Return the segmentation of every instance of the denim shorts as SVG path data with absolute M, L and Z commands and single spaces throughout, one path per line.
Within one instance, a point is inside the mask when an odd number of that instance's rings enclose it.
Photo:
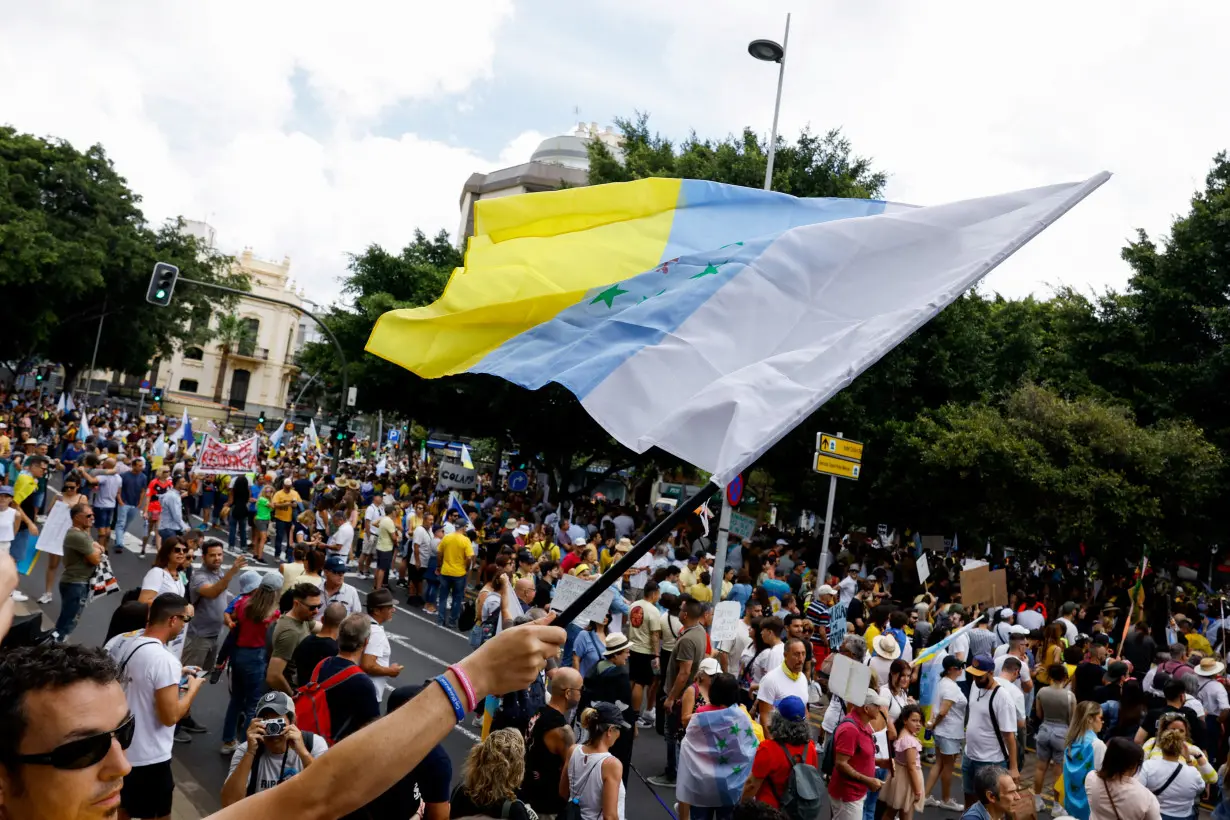
M 1051 722 L 1043 722 L 1038 729 L 1035 740 L 1037 759 L 1042 762 L 1062 762 L 1065 746 L 1067 726 L 1062 724 Z
M 975 779 L 978 771 L 989 766 L 998 766 L 1007 769 L 1007 760 L 989 761 L 972 761 L 966 754 L 962 761 L 962 772 L 963 790 L 965 794 L 974 795 L 978 794 Z
M 937 753 L 948 755 L 959 755 L 962 751 L 964 740 L 957 738 L 949 738 L 937 735 L 934 735 L 935 746 Z

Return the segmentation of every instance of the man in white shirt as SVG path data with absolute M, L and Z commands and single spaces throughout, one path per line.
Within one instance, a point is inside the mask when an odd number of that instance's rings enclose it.
M 774 704 L 783 698 L 791 696 L 799 697 L 805 705 L 809 698 L 809 686 L 807 678 L 803 673 L 807 655 L 806 643 L 800 638 L 789 638 L 785 643 L 784 661 L 782 665 L 769 669 L 761 680 L 757 692 L 758 719 L 767 732 L 771 720 Z M 714 674 L 721 671 L 716 659 L 707 659 L 701 663 L 700 670 L 706 672 L 706 663 L 712 662 L 711 667 Z
M 360 664 L 363 671 L 372 679 L 381 698 L 385 691 L 393 688 L 391 684 L 379 678 L 396 678 L 403 669 L 402 665 L 391 661 L 391 645 L 383 625 L 393 618 L 394 608 L 393 595 L 386 587 L 369 593 L 367 600 L 367 608 L 370 620 L 371 633 Z
M 1017 734 L 1018 766 L 1021 762 L 1020 757 L 1024 749 L 1026 722 L 1028 715 L 1025 696 L 1020 687 L 1020 677 L 1024 667 L 1019 658 L 1012 656 L 1006 656 L 996 663 L 995 681 L 999 684 L 1006 694 L 1012 696 L 1013 703 L 1017 713 Z
M 354 529 L 344 514 L 340 510 L 333 513 L 332 518 L 334 530 L 327 543 L 326 548 L 329 556 L 338 556 L 347 561 L 354 537 Z
M 315 614 L 316 621 L 322 621 L 325 609 L 332 603 L 340 603 L 345 606 L 348 615 L 361 613 L 363 609 L 357 589 L 343 580 L 346 569 L 346 561 L 339 556 L 331 554 L 325 561 L 322 604 Z
M 1207 715 L 1222 718 L 1230 707 L 1230 702 L 1225 687 L 1216 679 L 1224 669 L 1226 665 L 1215 657 L 1203 658 L 1194 670 L 1194 674 L 1199 681 L 1188 685 L 1195 689 L 1195 695 L 1204 708 Z
M 858 592 L 859 585 L 857 576 L 860 568 L 858 564 L 852 564 L 848 567 L 846 577 L 841 580 L 838 585 L 839 597 L 839 603 L 848 606 Z
M 1079 637 L 1079 630 L 1071 619 L 1073 615 L 1077 610 L 1077 604 L 1071 601 L 1064 603 L 1061 609 L 1061 616 L 1056 619 L 1056 623 L 1061 624 L 1065 630 L 1065 636 L 1069 646 L 1074 645 Z
M 625 508 L 621 508 L 618 514 L 612 519 L 612 523 L 615 529 L 617 538 L 626 538 L 630 536 L 635 527 L 635 520 L 630 516 Z
M 1007 769 L 1014 780 L 1019 779 L 1017 744 L 1017 707 L 1009 687 L 1001 687 L 994 675 L 994 663 L 990 656 L 978 654 L 966 668 L 966 672 L 975 679 L 969 697 L 965 752 L 962 767 L 966 809 L 978 800 L 974 780 L 979 770 L 988 766 L 1001 766 Z
M 171 771 L 171 759 L 176 724 L 186 716 L 204 680 L 197 669 L 183 666 L 167 647 L 167 643 L 184 631 L 189 614 L 189 605 L 185 597 L 172 593 L 163 593 L 152 601 L 145 631 L 120 634 L 106 644 L 105 649 L 119 667 L 121 684 L 135 724 L 135 733 L 126 754 L 133 770 L 125 776 L 121 794 L 121 807 L 130 818 L 167 818 L 171 813 L 174 784 Z
M 359 577 L 365 577 L 369 574 L 371 561 L 375 555 L 378 536 L 378 523 L 384 515 L 384 509 L 374 499 L 364 511 L 364 537 L 360 549 L 360 555 L 358 563 Z

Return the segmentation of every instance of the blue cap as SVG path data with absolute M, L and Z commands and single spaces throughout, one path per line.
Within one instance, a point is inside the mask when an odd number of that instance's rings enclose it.
M 347 568 L 346 560 L 338 556 L 334 555 L 327 558 L 324 569 L 329 572 L 340 573 L 344 574 Z
M 14 490 L 12 486 L 8 485 L 3 485 L 5 486 L 0 486 L 0 495 L 7 495 L 11 497 L 14 495 Z
M 967 666 L 965 670 L 967 674 L 979 677 L 995 672 L 995 663 L 992 657 L 987 654 L 979 654 L 974 657 L 971 663 Z
M 774 704 L 774 708 L 787 720 L 793 722 L 804 722 L 807 718 L 807 709 L 802 699 L 796 696 L 788 696 L 779 700 Z
M 248 594 L 254 591 L 260 585 L 261 579 L 261 574 L 251 569 L 242 572 L 239 577 L 239 594 Z

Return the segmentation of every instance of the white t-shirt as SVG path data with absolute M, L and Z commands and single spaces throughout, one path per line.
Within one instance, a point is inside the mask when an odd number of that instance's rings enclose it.
M 1045 625 L 1045 619 L 1041 613 L 1031 609 L 1027 609 L 1016 613 L 1016 623 L 1030 630 L 1042 630 Z
M 1032 678 L 1028 663 L 1022 660 L 1019 674 L 1016 680 L 1012 682 L 1014 687 L 1024 695 L 1023 682 L 1030 682 Z M 994 656 L 995 668 L 995 673 L 997 678 L 1001 675 L 1005 660 L 1008 656 L 1005 645 L 1005 653 Z
M 348 521 L 344 521 L 338 528 L 330 538 L 327 544 L 329 551 L 347 557 L 353 541 L 354 535 L 354 530 L 352 525 Z
M 1159 790 L 1170 778 L 1176 767 L 1181 767 L 1179 773 L 1161 794 L 1156 795 L 1162 816 L 1186 817 L 1191 815 L 1197 797 L 1204 791 L 1205 785 L 1198 769 L 1188 764 L 1169 761 L 1159 758 L 1147 758 L 1136 775 L 1136 780 L 1151 791 Z
M 132 743 L 126 753 L 131 766 L 145 766 L 171 759 L 175 726 L 164 726 L 158 718 L 155 707 L 155 692 L 170 686 L 178 687 L 184 669 L 178 658 L 158 639 L 144 637 L 140 630 L 115 636 L 105 645 L 105 649 L 118 666 L 126 664 L 121 675 L 121 683 L 124 687 L 128 706 L 135 719 L 135 729 Z
M 839 593 L 839 603 L 848 605 L 857 593 L 858 587 L 858 581 L 848 575 L 840 581 L 838 585 Z
M 13 541 L 15 537 L 16 507 L 11 505 L 7 509 L 0 511 L 0 543 L 7 543 Z
M 389 667 L 391 663 L 391 645 L 383 626 L 372 620 L 370 621 L 371 633 L 363 654 L 374 656 L 378 664 L 383 667 Z M 373 678 L 378 696 L 382 697 L 384 690 L 392 688 L 385 677 Z
M 1026 710 L 1024 694 L 1013 682 L 1001 677 L 997 676 L 994 678 L 1005 691 L 1004 693 L 1012 696 L 1013 703 L 1017 712 L 1017 719 L 1018 723 L 1027 719 L 1028 715 Z
M 382 509 L 374 504 L 367 506 L 364 516 L 366 525 L 367 534 L 371 537 L 377 536 L 377 524 L 384 514 Z
M 942 677 L 937 688 L 935 707 L 937 715 L 945 700 L 952 701 L 952 705 L 949 709 L 946 716 L 936 725 L 934 733 L 945 738 L 956 739 L 961 739 L 965 737 L 965 717 L 968 706 L 968 700 L 955 681 L 946 677 Z
M 322 586 L 322 594 L 323 598 L 321 607 L 316 612 L 316 621 L 322 621 L 324 612 L 328 605 L 335 603 L 342 603 L 346 606 L 348 614 L 357 614 L 363 611 L 358 591 L 355 587 L 344 582 L 335 593 L 331 594 Z
M 981 690 L 974 687 L 969 702 L 969 717 L 967 726 L 965 754 L 969 760 L 979 762 L 991 762 L 1004 760 L 1004 755 L 1000 748 L 1000 740 L 996 736 L 989 709 L 993 705 L 996 720 L 1002 732 L 1015 732 L 1017 727 L 1017 710 L 1012 694 L 1012 687 L 1004 687 L 1005 691 L 995 694 L 998 689 Z
M 1220 715 L 1223 710 L 1230 709 L 1230 702 L 1225 687 L 1214 678 L 1206 678 L 1199 684 L 1196 696 L 1204 708 L 1207 714 Z
M 612 521 L 615 530 L 617 538 L 629 537 L 635 527 L 635 522 L 633 518 L 625 514 L 617 515 Z
M 888 709 L 889 721 L 895 721 L 905 706 L 909 704 L 910 698 L 908 694 L 904 692 L 898 695 L 892 693 L 887 684 L 881 686 L 879 691 L 881 696 L 888 699 L 889 703 Z
M 762 680 L 766 673 L 772 668 L 771 661 L 772 647 L 761 651 L 752 662 L 752 670 L 751 677 L 753 682 L 758 683 Z M 779 667 L 781 662 L 779 659 L 778 665 Z
M 969 655 L 969 642 L 968 633 L 963 633 L 953 639 L 948 648 L 948 653 L 958 657 L 967 662 L 972 660 Z M 966 673 L 962 670 L 956 679 L 963 682 L 966 678 Z
M 257 775 L 256 792 L 267 790 L 297 774 L 303 770 L 302 760 L 294 749 L 288 744 L 285 754 L 274 754 L 267 750 L 260 756 Z M 228 777 L 235 772 L 247 751 L 248 745 L 246 740 L 237 746 L 230 762 Z M 310 750 L 312 757 L 316 758 L 328 751 L 328 745 L 322 736 L 313 733 L 313 739 Z
M 155 567 L 147 571 L 143 579 L 141 589 L 155 591 L 158 595 L 169 592 L 186 597 L 186 585 L 176 577 L 163 568 Z M 182 630 L 179 635 L 168 644 L 167 648 L 177 659 L 181 658 L 186 639 L 186 630 Z
M 785 697 L 793 695 L 799 697 L 805 705 L 809 702 L 809 690 L 808 681 L 805 675 L 800 674 L 797 680 L 791 680 L 780 665 L 765 674 L 761 680 L 757 695 L 757 701 L 773 704 Z
M 1079 631 L 1073 622 L 1064 617 L 1059 617 L 1054 622 L 1060 624 L 1065 628 L 1065 637 L 1069 645 L 1075 644 L 1079 636 Z
M 424 526 L 420 525 L 415 528 L 412 538 L 415 553 L 422 568 L 427 568 L 430 558 L 435 555 L 435 551 L 433 547 L 433 539 L 431 535 Z
M 645 553 L 634 563 L 633 567 L 636 571 L 629 578 L 629 586 L 634 589 L 643 589 L 650 578 L 653 559 L 652 555 Z
M 729 664 L 732 668 L 727 669 L 728 673 L 740 676 L 744 666 L 743 656 L 753 643 L 751 632 L 751 627 L 744 623 L 741 629 L 737 629 L 735 638 L 728 641 L 720 641 L 715 644 L 715 650 L 726 652 L 729 657 Z

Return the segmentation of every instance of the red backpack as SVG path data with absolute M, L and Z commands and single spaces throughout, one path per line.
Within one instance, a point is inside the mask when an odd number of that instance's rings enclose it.
M 311 731 L 324 737 L 327 743 L 331 746 L 335 743 L 326 693 L 329 689 L 362 672 L 361 668 L 356 664 L 351 665 L 323 681 L 319 681 L 319 674 L 328 657 L 316 665 L 309 683 L 297 690 L 294 698 L 295 722 L 301 731 Z

